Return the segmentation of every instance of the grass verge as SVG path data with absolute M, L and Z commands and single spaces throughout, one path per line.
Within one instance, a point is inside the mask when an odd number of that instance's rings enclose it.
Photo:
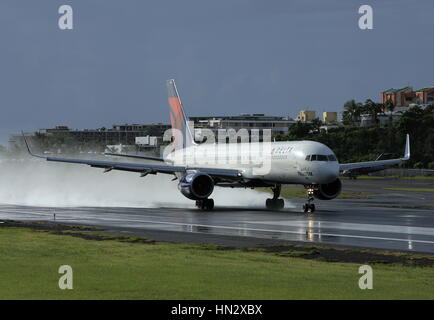
M 434 188 L 420 188 L 402 187 L 392 187 L 388 188 L 383 188 L 386 190 L 401 191 L 405 191 L 422 192 L 434 192 Z
M 146 239 L 105 234 L 99 230 L 83 229 L 59 225 L 29 229 L 18 223 L 0 223 L 0 255 L 2 259 L 0 266 L 0 299 L 7 299 L 430 299 L 434 298 L 432 287 L 434 275 L 434 257 L 391 253 L 376 253 L 360 250 L 352 251 L 358 258 L 358 263 L 327 262 L 327 254 L 335 258 L 352 256 L 348 250 L 315 246 L 290 245 L 265 248 L 239 249 L 227 248 L 211 245 L 198 245 L 159 243 Z M 360 290 L 358 286 L 358 267 L 367 261 L 374 269 L 374 290 Z M 62 265 L 71 265 L 74 273 L 74 290 L 60 290 L 58 286 L 58 268 Z
M 395 179 L 400 180 L 434 180 L 434 176 L 388 176 L 375 176 L 365 175 L 364 175 L 357 176 L 357 179 L 385 180 Z M 349 179 L 350 178 L 344 177 L 342 178 L 347 179 Z

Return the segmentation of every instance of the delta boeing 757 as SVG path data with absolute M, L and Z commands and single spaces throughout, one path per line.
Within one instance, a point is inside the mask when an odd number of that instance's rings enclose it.
M 340 194 L 342 186 L 339 174 L 349 171 L 390 166 L 408 160 L 410 156 L 409 136 L 407 134 L 404 158 L 344 164 L 339 163 L 333 151 L 327 145 L 312 141 L 261 142 L 235 143 L 207 143 L 199 144 L 195 143 L 193 134 L 184 111 L 174 80 L 167 80 L 168 98 L 171 111 L 170 116 L 173 131 L 179 133 L 173 135 L 172 151 L 162 157 L 151 157 L 138 155 L 118 154 L 106 154 L 125 157 L 146 159 L 148 163 L 143 164 L 119 162 L 50 157 L 45 157 L 33 154 L 26 139 L 24 138 L 29 153 L 33 156 L 46 159 L 48 161 L 90 165 L 91 167 L 102 168 L 107 172 L 114 170 L 137 172 L 143 177 L 147 175 L 160 173 L 172 175 L 179 180 L 178 188 L 185 197 L 195 201 L 198 208 L 211 211 L 214 207 L 214 201 L 210 198 L 215 186 L 222 187 L 240 187 L 247 188 L 268 187 L 273 191 L 273 197 L 266 200 L 266 208 L 275 210 L 282 209 L 284 205 L 284 200 L 280 198 L 281 186 L 287 184 L 301 184 L 307 191 L 307 201 L 303 206 L 303 212 L 310 213 L 315 211 L 314 199 L 327 200 L 332 200 Z M 156 164 L 148 164 L 150 160 Z

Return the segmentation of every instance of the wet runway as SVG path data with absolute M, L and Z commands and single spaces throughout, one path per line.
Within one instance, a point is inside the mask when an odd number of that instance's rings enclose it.
M 434 192 L 396 191 L 384 190 L 384 184 L 380 184 L 383 192 L 370 195 L 368 199 L 337 199 L 330 201 L 317 201 L 317 211 L 313 214 L 305 214 L 300 211 L 304 199 L 291 200 L 291 204 L 296 207 L 275 212 L 259 208 L 237 207 L 219 207 L 217 203 L 213 212 L 204 212 L 191 208 L 129 208 L 73 207 L 65 208 L 35 207 L 11 205 L 0 205 L 0 219 L 43 221 L 53 221 L 55 212 L 57 222 L 72 224 L 82 224 L 102 227 L 110 231 L 139 235 L 162 241 L 212 243 L 237 246 L 257 246 L 288 242 L 298 242 L 410 251 L 434 253 L 434 210 L 423 208 L 434 204 Z M 374 190 L 373 185 L 378 186 L 378 182 L 345 181 L 346 186 L 350 191 L 352 186 L 361 191 L 361 186 L 368 190 Z

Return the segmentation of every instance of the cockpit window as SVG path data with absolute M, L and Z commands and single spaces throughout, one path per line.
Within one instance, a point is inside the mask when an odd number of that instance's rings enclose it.
M 333 155 L 328 155 L 328 160 L 331 161 L 337 161 L 336 157 Z
M 336 157 L 333 155 L 307 155 L 305 159 L 307 161 L 337 161 Z
M 328 159 L 326 155 L 317 155 L 317 161 L 328 161 Z

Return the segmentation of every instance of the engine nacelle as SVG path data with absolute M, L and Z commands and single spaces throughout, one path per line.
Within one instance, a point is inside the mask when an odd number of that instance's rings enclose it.
M 186 197 L 192 200 L 200 200 L 205 199 L 209 197 L 213 191 L 214 187 L 214 181 L 209 175 L 201 173 L 193 173 L 185 175 L 181 178 L 178 187 L 182 194 Z
M 342 184 L 339 178 L 336 179 L 336 180 L 330 183 L 326 184 L 321 184 L 318 189 L 314 191 L 314 194 L 315 198 L 322 200 L 330 200 L 336 198 L 340 193 L 342 188 Z

